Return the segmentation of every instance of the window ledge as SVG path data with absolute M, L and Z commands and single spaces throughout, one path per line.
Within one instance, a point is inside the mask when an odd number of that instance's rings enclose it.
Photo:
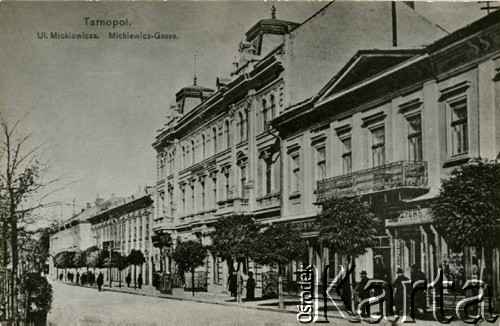
M 467 153 L 463 153 L 465 154 L 461 154 L 454 156 L 453 156 L 445 160 L 443 164 L 443 168 L 446 168 L 455 166 L 463 164 L 469 162 L 470 158 Z
M 293 199 L 300 198 L 301 194 L 299 192 L 295 192 L 289 195 L 289 199 Z

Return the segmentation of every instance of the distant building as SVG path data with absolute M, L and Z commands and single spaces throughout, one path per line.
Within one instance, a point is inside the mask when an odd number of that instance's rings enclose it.
M 98 210 L 93 213 L 87 220 L 91 225 L 92 240 L 94 245 L 102 249 L 108 249 L 111 247 L 113 251 L 117 251 L 126 257 L 133 248 L 142 252 L 146 260 L 142 267 L 138 266 L 135 271 L 138 277 L 141 273 L 145 284 L 151 284 L 154 262 L 154 252 L 151 239 L 153 222 L 153 203 L 154 189 L 146 187 L 136 194 L 126 198 L 112 198 L 100 205 Z M 134 278 L 134 266 L 128 266 L 130 267 L 122 272 L 122 282 L 126 276 L 129 272 Z M 115 281 L 119 280 L 118 270 L 113 269 L 112 279 Z M 105 274 L 108 280 L 108 272 L 106 269 Z
M 315 103 L 315 97 L 336 72 L 361 48 L 387 49 L 417 47 L 431 43 L 446 35 L 444 31 L 417 13 L 405 3 L 376 2 L 364 3 L 361 11 L 359 4 L 344 2 L 332 2 L 301 24 L 277 19 L 274 10 L 271 18 L 259 21 L 246 32 L 246 40 L 239 45 L 240 59 L 233 63 L 234 68 L 231 78 L 218 78 L 215 90 L 197 85 L 196 77 L 192 85 L 181 89 L 176 95 L 176 104 L 170 108 L 168 121 L 157 136 L 153 146 L 157 152 L 157 182 L 155 230 L 170 232 L 174 240 L 197 239 L 207 245 L 211 243 L 209 235 L 213 223 L 221 216 L 237 213 L 249 214 L 262 223 L 294 221 L 304 221 L 315 217 L 319 210 L 314 204 L 314 184 L 310 164 L 313 153 L 305 150 L 298 133 L 297 146 L 293 147 L 290 133 L 285 134 L 287 147 L 280 141 L 283 137 L 270 123 L 275 119 L 299 107 L 305 112 Z M 210 291 L 226 291 L 227 269 L 219 257 L 211 256 L 199 271 L 206 273 L 207 286 Z M 253 270 L 259 288 L 262 284 L 262 274 L 270 267 L 261 267 L 249 260 L 244 267 L 245 271 Z M 394 60 L 404 61 L 421 52 L 401 51 L 402 56 L 388 62 L 393 65 Z M 318 167 L 325 175 L 333 173 L 333 166 L 323 166 L 318 160 Z M 287 270 L 291 278 L 296 267 L 292 262 Z M 291 132 L 299 132 L 308 125 L 299 124 Z M 320 143 L 325 141 L 321 136 L 308 142 Z M 327 149 L 318 148 L 318 156 L 325 155 Z M 369 73 L 373 67 L 367 66 L 359 73 Z
M 90 222 L 86 220 L 98 210 L 97 206 L 91 207 L 89 202 L 86 207 L 86 208 L 66 221 L 60 223 L 52 228 L 49 247 L 49 272 L 52 276 L 56 277 L 53 258 L 59 253 L 65 251 L 72 251 L 76 252 L 85 250 L 93 245 L 93 239 Z M 100 203 L 101 199 L 96 199 L 96 205 Z

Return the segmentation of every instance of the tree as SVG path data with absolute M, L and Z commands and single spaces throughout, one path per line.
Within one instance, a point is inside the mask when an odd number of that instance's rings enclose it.
M 189 240 L 190 241 L 182 242 L 178 243 L 176 248 L 173 253 L 174 259 L 177 263 L 180 273 L 191 272 L 192 280 L 192 294 L 194 297 L 195 287 L 195 279 L 194 277 L 195 269 L 200 266 L 203 266 L 207 255 L 207 250 L 201 243 L 197 241 Z
M 87 260 L 86 251 L 77 251 L 75 254 L 74 260 L 74 264 L 75 268 L 82 268 L 87 266 Z
M 130 253 L 127 257 L 129 264 L 134 265 L 134 290 L 137 286 L 137 281 L 136 266 L 139 265 L 142 267 L 142 264 L 146 262 L 143 252 L 139 250 L 132 249 Z
M 365 253 L 367 249 L 374 246 L 376 242 L 374 237 L 376 233 L 376 223 L 368 205 L 363 202 L 359 196 L 351 196 L 349 197 L 332 197 L 326 200 L 322 204 L 322 214 L 316 219 L 316 225 L 319 231 L 318 240 L 327 248 L 334 252 L 347 257 L 347 261 L 353 266 L 355 262 L 355 258 Z M 351 273 L 350 287 L 351 285 L 351 293 L 353 293 L 352 285 L 354 281 Z
M 122 279 L 121 276 L 121 272 L 129 266 L 129 262 L 127 258 L 120 253 L 118 252 L 113 252 L 112 255 L 111 262 L 111 266 L 116 267 L 119 271 L 119 287 L 121 287 L 121 283 Z
M 85 250 L 86 262 L 87 272 L 89 267 L 94 268 L 94 272 L 96 267 L 98 267 L 99 263 L 100 250 L 97 246 L 93 246 L 91 247 L 90 247 Z
M 211 250 L 213 254 L 219 257 L 227 262 L 230 272 L 234 272 L 233 262 L 237 261 L 237 270 L 240 270 L 240 264 L 246 260 L 246 258 L 251 256 L 253 252 L 254 239 L 258 236 L 260 228 L 259 224 L 256 224 L 252 217 L 248 215 L 232 215 L 230 216 L 222 217 L 214 223 L 215 230 L 211 233 L 212 241 Z
M 51 308 L 53 297 L 52 287 L 44 276 L 42 276 L 37 272 L 24 275 L 22 285 L 22 289 L 25 294 L 24 299 L 25 300 L 24 305 L 26 308 L 26 315 L 25 319 L 28 324 L 42 325 L 46 324 L 47 316 Z
M 494 248 L 498 248 L 498 240 L 500 236 L 500 162 L 475 159 L 470 163 L 453 170 L 449 179 L 443 181 L 440 194 L 432 206 L 434 222 L 437 228 L 453 249 L 463 250 L 467 247 L 477 247 L 481 253 L 480 279 L 483 275 L 483 268 L 486 264 L 485 248 L 489 253 Z
M 255 262 L 264 265 L 278 265 L 278 271 L 279 307 L 284 308 L 282 285 L 282 278 L 286 265 L 302 256 L 307 247 L 306 242 L 302 239 L 300 230 L 290 223 L 282 223 L 278 224 L 273 224 L 262 232 L 255 238 L 252 257 Z

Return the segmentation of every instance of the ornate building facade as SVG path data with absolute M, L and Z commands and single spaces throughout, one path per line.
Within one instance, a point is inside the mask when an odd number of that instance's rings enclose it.
M 331 164 L 326 158 L 328 151 L 321 135 L 313 140 L 318 157 L 316 176 L 309 175 L 312 153 L 301 151 L 301 144 L 291 146 L 290 133 L 280 133 L 270 122 L 306 103 L 313 103 L 317 94 L 344 62 L 357 51 L 360 45 L 375 48 L 390 48 L 395 45 L 412 47 L 433 41 L 445 35 L 444 31 L 424 18 L 403 2 L 391 7 L 390 3 L 367 3 L 364 11 L 356 12 L 356 20 L 350 19 L 354 8 L 352 3 L 332 2 L 301 24 L 277 19 L 274 10 L 271 19 L 261 20 L 247 31 L 245 41 L 239 44 L 240 61 L 233 63 L 234 69 L 230 78 L 217 78 L 216 89 L 198 86 L 195 78 L 194 85 L 182 88 L 176 95 L 175 104 L 170 109 L 170 118 L 159 132 L 153 145 L 157 153 L 157 185 L 155 231 L 170 232 L 174 240 L 199 238 L 207 246 L 211 243 L 209 235 L 212 223 L 222 216 L 236 213 L 249 214 L 262 223 L 304 221 L 318 213 L 313 184 L 317 177 L 331 174 Z M 206 274 L 208 290 L 226 291 L 227 268 L 218 257 L 210 256 L 202 269 Z M 253 270 L 259 287 L 266 269 L 248 261 L 246 269 Z M 412 26 L 412 31 L 397 23 L 397 18 Z M 288 272 L 291 276 L 295 267 L 291 264 Z M 288 138 L 283 143 L 283 134 Z
M 495 12 L 474 23 L 419 49 L 359 50 L 323 89 L 308 101 L 285 110 L 273 123 L 283 138 L 282 151 L 288 154 L 284 160 L 283 217 L 292 221 L 300 221 L 309 242 L 310 262 L 320 266 L 335 266 L 331 274 L 336 272 L 340 264 L 346 265 L 345 257 L 330 253 L 317 242 L 317 233 L 309 227 L 319 212 L 321 202 L 333 195 L 354 194 L 379 207 L 378 244 L 355 262 L 358 269 L 368 271 L 368 276 L 382 278 L 386 272 L 395 276 L 397 268 L 403 268 L 406 275 L 410 275 L 410 266 L 416 263 L 431 280 L 436 275 L 438 267 L 444 267 L 450 259 L 451 249 L 433 224 L 433 216 L 430 207 L 441 186 L 441 181 L 449 176 L 452 170 L 478 157 L 493 160 L 500 158 L 500 12 Z M 465 252 L 465 271 L 468 277 L 479 278 L 479 253 L 471 250 Z M 490 248 L 493 265 L 491 278 L 496 289 L 500 288 L 499 248 Z

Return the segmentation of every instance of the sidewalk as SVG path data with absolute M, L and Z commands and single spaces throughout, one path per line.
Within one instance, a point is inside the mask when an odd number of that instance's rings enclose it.
M 237 303 L 235 298 L 231 298 L 228 294 L 211 293 L 203 292 L 195 292 L 194 298 L 191 292 L 185 291 L 181 289 L 174 289 L 173 294 L 165 294 L 161 293 L 153 287 L 148 285 L 135 289 L 132 287 L 128 288 L 125 283 L 122 283 L 122 287 L 118 287 L 118 283 L 114 284 L 110 289 L 109 283 L 103 285 L 103 291 L 120 292 L 129 294 L 153 297 L 175 300 L 183 300 L 208 304 L 215 304 L 246 309 L 263 310 L 290 314 L 294 321 L 298 311 L 297 305 L 301 304 L 297 296 L 285 296 L 285 309 L 278 309 L 278 299 L 259 300 Z M 331 323 L 333 318 L 337 322 L 345 318 L 339 313 L 330 299 L 327 306 L 328 314 L 328 318 Z M 414 322 L 408 317 L 407 323 L 414 325 L 442 325 L 438 321 L 432 320 L 417 320 Z M 324 322 L 323 311 L 324 306 L 322 298 L 319 301 L 319 315 L 318 322 Z M 81 286 L 77 284 L 65 281 L 53 280 L 65 284 L 75 286 Z M 384 319 L 377 325 L 395 325 Z M 453 321 L 452 325 L 469 325 L 464 322 L 460 321 Z M 343 306 L 340 301 L 335 299 L 336 304 L 343 310 Z M 493 325 L 484 321 L 483 325 Z M 84 286 L 97 289 L 97 286 Z M 345 320 L 346 325 L 353 323 Z M 343 311 L 345 316 L 347 314 Z

